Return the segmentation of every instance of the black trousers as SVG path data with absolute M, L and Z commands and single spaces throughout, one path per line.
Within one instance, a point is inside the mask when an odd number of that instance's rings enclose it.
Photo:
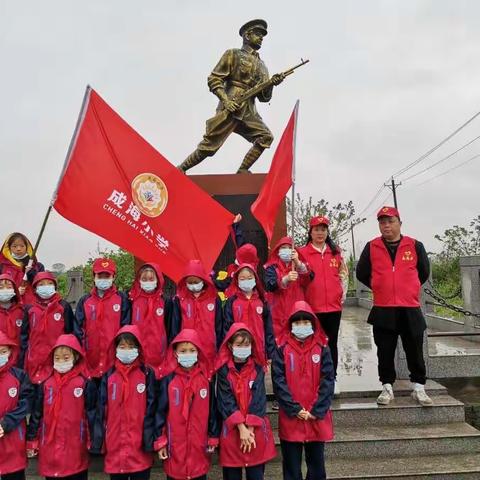
M 306 480 L 323 480 L 327 478 L 326 476 L 324 456 L 324 442 L 308 442 L 304 443 L 298 442 L 289 442 L 281 439 L 283 480 L 303 480 L 302 469 L 302 454 L 304 449 L 307 468 Z
M 88 469 L 83 471 L 72 475 L 60 477 L 46 477 L 45 476 L 46 480 L 56 480 L 60 479 L 65 480 L 87 480 L 88 478 Z
M 250 467 L 245 467 L 246 476 L 246 480 L 263 480 L 264 476 L 265 464 L 262 464 Z M 223 480 L 242 480 L 242 467 L 223 467 Z
M 149 480 L 150 476 L 150 468 L 147 469 L 142 471 L 130 473 L 122 474 L 110 474 L 110 479 L 113 480 Z
M 335 376 L 336 377 L 338 361 L 338 336 L 342 311 L 336 311 L 334 312 L 316 313 L 317 318 L 318 318 L 323 329 L 329 340 L 328 345 L 330 349 L 334 366 Z
M 25 470 L 19 470 L 21 471 L 13 472 L 8 474 L 4 474 L 0 475 L 0 479 L 3 480 L 25 480 Z
M 203 476 L 193 478 L 190 480 L 207 480 L 207 475 L 201 475 Z M 172 478 L 174 477 L 167 476 L 167 480 L 177 480 Z
M 407 322 L 397 322 L 394 330 L 385 329 L 380 327 L 374 326 L 373 331 L 374 340 L 377 347 L 378 367 L 379 379 L 382 384 L 388 383 L 393 384 L 396 379 L 395 362 L 395 353 L 400 336 L 406 356 L 407 364 L 410 374 L 410 380 L 415 383 L 426 384 L 426 369 L 423 354 L 423 332 L 412 332 Z

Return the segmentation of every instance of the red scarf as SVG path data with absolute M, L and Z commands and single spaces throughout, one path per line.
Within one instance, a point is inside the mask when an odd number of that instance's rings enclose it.
M 52 411 L 52 422 L 47 441 L 50 442 L 54 439 L 56 429 L 58 421 L 59 413 L 62 407 L 63 388 L 71 379 L 80 374 L 79 370 L 75 364 L 74 367 L 68 372 L 61 374 L 54 369 L 53 377 L 55 384 L 56 390 L 56 394 L 55 398 L 53 402 Z
M 235 397 L 242 415 L 247 415 L 249 403 L 249 394 L 250 390 L 249 381 L 255 368 L 255 364 L 251 356 L 239 371 L 232 360 L 229 361 L 228 365 L 230 373 L 234 378 Z
M 61 297 L 57 292 L 50 298 L 45 300 L 41 299 L 37 301 L 37 305 L 42 309 L 42 315 L 39 322 L 39 328 L 42 333 L 47 330 L 48 320 L 49 316 L 51 315 L 53 311 L 59 304 Z
M 194 395 L 200 386 L 201 379 L 200 377 L 203 372 L 197 363 L 188 371 L 179 365 L 176 369 L 175 373 L 182 376 L 184 380 L 184 392 L 182 408 L 182 415 L 187 422 L 189 416 L 191 403 Z

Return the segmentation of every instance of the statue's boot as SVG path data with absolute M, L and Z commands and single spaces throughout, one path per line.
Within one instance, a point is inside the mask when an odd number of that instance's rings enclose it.
M 257 160 L 260 156 L 265 148 L 255 144 L 251 148 L 247 153 L 244 158 L 242 163 L 237 172 L 238 173 L 252 173 L 248 170 Z
M 186 158 L 181 164 L 177 166 L 178 169 L 185 173 L 186 171 L 195 166 L 205 159 L 208 156 L 198 150 L 196 150 Z

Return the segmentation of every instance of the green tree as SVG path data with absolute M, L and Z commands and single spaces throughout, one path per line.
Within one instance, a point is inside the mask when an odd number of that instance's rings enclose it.
M 463 256 L 477 255 L 480 254 L 480 215 L 479 215 L 470 222 L 469 227 L 465 227 L 456 225 L 445 230 L 443 235 L 435 235 L 435 238 L 442 243 L 442 249 L 439 256 L 445 259 L 451 259 Z
M 355 208 L 352 201 L 345 203 L 341 203 L 331 206 L 329 202 L 323 199 L 314 202 L 311 196 L 307 199 L 302 198 L 298 193 L 295 198 L 294 213 L 295 220 L 294 225 L 294 240 L 297 245 L 303 245 L 307 242 L 310 219 L 314 216 L 325 216 L 329 218 L 330 222 L 330 234 L 333 240 L 341 246 L 348 238 L 348 234 L 352 228 L 366 220 L 365 218 L 355 218 Z M 287 198 L 287 216 L 288 234 L 291 235 L 292 227 L 292 202 L 290 198 Z

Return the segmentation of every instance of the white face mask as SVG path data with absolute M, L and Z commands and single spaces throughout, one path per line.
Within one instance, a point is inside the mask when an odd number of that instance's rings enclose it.
M 139 354 L 138 349 L 136 348 L 125 349 L 117 348 L 116 351 L 116 356 L 119 361 L 124 364 L 130 364 L 134 362 L 137 358 Z
M 202 281 L 198 283 L 186 283 L 187 289 L 193 293 L 197 293 L 201 292 L 204 286 L 204 282 Z
M 63 374 L 68 372 L 73 369 L 74 363 L 73 358 L 72 360 L 63 362 L 54 362 L 53 367 L 58 373 Z
M 95 279 L 95 287 L 102 291 L 105 291 L 112 287 L 113 283 L 113 278 L 99 278 Z
M 19 255 L 12 253 L 12 257 L 16 260 L 21 260 L 27 257 L 28 255 L 28 253 L 22 254 L 24 255 Z
M 156 289 L 157 285 L 157 281 L 155 280 L 153 281 L 140 281 L 140 283 L 141 289 L 148 293 L 152 292 Z
M 0 302 L 7 302 L 11 300 L 15 295 L 15 290 L 13 289 L 1 289 L 0 292 Z
M 2 367 L 7 364 L 10 356 L 10 353 L 5 353 L 7 354 L 1 354 L 0 357 L 0 367 Z

